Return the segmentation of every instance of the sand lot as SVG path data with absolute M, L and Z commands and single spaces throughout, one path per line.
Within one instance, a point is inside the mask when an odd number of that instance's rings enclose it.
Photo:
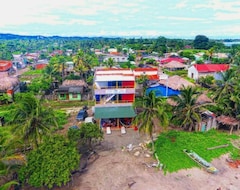
M 220 158 L 213 161 L 212 164 L 218 168 L 219 172 L 216 174 L 211 174 L 199 168 L 194 168 L 186 170 L 182 170 L 178 172 L 164 175 L 162 171 L 152 167 L 147 167 L 146 163 L 152 163 L 156 161 L 151 158 L 145 157 L 143 153 L 138 156 L 134 156 L 134 154 L 125 149 L 123 152 L 122 148 L 130 144 L 138 145 L 141 142 L 147 140 L 147 136 L 142 136 L 132 129 L 127 129 L 127 134 L 122 135 L 119 131 L 112 131 L 112 135 L 105 135 L 104 141 L 96 148 L 99 156 L 94 162 L 87 166 L 87 170 L 83 173 L 74 175 L 72 181 L 64 187 L 60 188 L 54 188 L 57 190 L 61 189 L 78 190 L 125 190 L 129 189 L 136 190 L 218 190 L 240 190 L 240 168 L 236 168 L 230 167 L 227 161 L 228 155 L 224 155 Z

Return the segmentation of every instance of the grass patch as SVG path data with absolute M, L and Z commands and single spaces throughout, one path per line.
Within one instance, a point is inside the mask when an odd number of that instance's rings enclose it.
M 198 154 L 207 161 L 210 162 L 215 158 L 217 158 L 226 153 L 231 153 L 232 157 L 237 157 L 239 154 L 238 150 L 230 144 L 230 139 L 235 139 L 240 137 L 235 135 L 231 135 L 221 132 L 215 130 L 211 130 L 207 132 L 193 132 L 175 131 L 171 131 L 164 133 L 160 134 L 158 138 L 155 143 L 155 148 L 160 162 L 164 164 L 164 173 L 170 172 L 168 173 L 177 172 L 178 170 L 185 169 L 195 167 L 199 167 L 197 163 L 192 160 L 184 153 L 183 154 L 183 149 L 188 149 L 192 150 Z M 217 146 L 229 143 L 228 147 L 211 150 L 207 150 L 207 148 Z
M 59 126 L 59 129 L 62 129 L 63 128 L 63 124 L 64 125 L 68 122 L 67 118 L 68 120 L 68 117 L 65 111 L 61 110 L 55 110 L 54 112 L 57 122 Z
M 55 109 L 66 108 L 77 107 L 81 107 L 86 105 L 87 106 L 94 106 L 94 101 L 49 101 L 47 104 Z
M 25 72 L 21 75 L 23 76 L 36 75 L 40 75 L 44 72 L 41 70 L 30 70 Z

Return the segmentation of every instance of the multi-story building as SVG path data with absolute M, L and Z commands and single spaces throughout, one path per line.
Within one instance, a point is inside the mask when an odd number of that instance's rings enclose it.
M 135 77 L 133 71 L 130 69 L 120 69 L 109 68 L 105 69 L 98 69 L 95 71 L 94 82 L 94 97 L 96 102 L 94 109 L 94 118 L 99 121 L 100 127 L 104 129 L 119 129 L 125 127 L 130 127 L 132 120 L 136 115 L 135 111 L 132 104 L 133 104 L 135 97 Z

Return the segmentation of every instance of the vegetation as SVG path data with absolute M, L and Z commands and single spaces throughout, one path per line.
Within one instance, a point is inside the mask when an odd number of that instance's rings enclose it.
M 34 187 L 42 187 L 46 186 L 51 189 L 54 185 L 59 186 L 65 184 L 69 181 L 71 176 L 71 172 L 78 168 L 80 159 L 80 156 L 74 144 L 67 140 L 63 137 L 59 136 L 52 136 L 54 137 L 44 139 L 44 142 L 36 149 L 30 152 L 27 156 L 28 164 L 20 169 L 19 173 L 19 178 L 22 183 L 27 183 Z
M 173 172 L 183 168 L 190 168 L 197 165 L 181 151 L 186 148 L 192 149 L 208 161 L 230 151 L 233 158 L 237 158 L 240 154 L 231 146 L 230 139 L 239 137 L 218 132 L 213 130 L 205 133 L 195 132 L 165 131 L 159 135 L 157 140 L 153 143 L 153 133 L 157 131 L 154 125 L 154 121 L 164 128 L 173 123 L 188 130 L 196 129 L 201 120 L 200 112 L 205 105 L 195 104 L 200 91 L 207 90 L 216 104 L 207 107 L 217 115 L 223 114 L 240 119 L 240 80 L 239 75 L 240 55 L 240 46 L 225 47 L 221 40 L 211 40 L 203 35 L 196 36 L 194 40 L 180 39 L 169 39 L 162 36 L 155 39 L 94 38 L 62 37 L 22 37 L 9 35 L 8 38 L 0 38 L 0 59 L 12 60 L 12 53 L 40 52 L 40 59 L 49 59 L 49 64 L 43 71 L 37 70 L 31 70 L 21 75 L 21 80 L 25 79 L 31 82 L 28 86 L 28 94 L 16 94 L 14 102 L 0 107 L 0 116 L 4 116 L 6 123 L 6 127 L 0 129 L 0 172 L 6 180 L 4 185 L 0 189 L 7 188 L 20 181 L 23 185 L 27 183 L 35 187 L 46 187 L 60 186 L 67 183 L 70 179 L 72 171 L 78 168 L 81 155 L 77 153 L 76 144 L 91 150 L 94 142 L 103 139 L 103 133 L 96 124 L 89 123 L 81 125 L 79 129 L 70 129 L 67 136 L 53 136 L 54 132 L 67 122 L 67 115 L 64 108 L 90 106 L 94 105 L 94 101 L 46 101 L 42 99 L 44 95 L 53 90 L 53 81 L 61 82 L 66 79 L 84 79 L 90 86 L 93 82 L 93 67 L 103 64 L 103 55 L 94 55 L 94 48 L 103 50 L 103 54 L 107 52 L 108 48 L 116 47 L 118 51 L 128 56 L 128 62 L 120 64 L 121 68 L 134 68 L 130 61 L 134 61 L 145 54 L 161 56 L 165 53 L 180 52 L 180 56 L 189 58 L 190 61 L 196 61 L 200 63 L 207 61 L 214 63 L 231 63 L 231 69 L 222 75 L 222 80 L 215 80 L 211 77 L 202 78 L 198 82 L 204 85 L 197 90 L 193 88 L 183 89 L 181 95 L 173 98 L 177 105 L 173 108 L 166 103 L 166 99 L 158 97 L 152 92 L 145 95 L 148 80 L 145 74 L 138 78 L 137 82 L 143 86 L 144 96 L 136 99 L 135 107 L 141 110 L 134 121 L 138 126 L 140 131 L 148 134 L 152 141 L 152 148 L 157 154 L 164 166 L 164 172 Z M 76 75 L 65 76 L 66 61 L 73 61 Z M 143 58 L 140 62 L 142 66 L 158 64 L 151 58 Z M 169 75 L 179 75 L 187 79 L 187 74 L 185 69 L 184 71 L 165 71 Z M 215 52 L 229 53 L 229 58 L 220 59 L 213 56 Z M 229 147 L 208 151 L 206 148 L 229 143 Z M 109 59 L 105 64 L 109 67 L 115 66 L 113 59 Z M 204 54 L 201 60 L 196 60 L 194 55 L 199 52 Z M 64 55 L 50 55 L 56 50 L 62 50 Z M 1 102 L 8 102 L 7 97 L 3 95 L 0 99 Z M 14 160 L 15 164 L 9 165 L 2 161 Z M 12 180 L 11 176 L 17 173 L 19 177 Z M 67 50 L 72 50 L 71 56 L 66 54 Z M 28 61 L 29 65 L 33 63 L 33 59 Z M 169 111 L 173 109 L 173 114 Z
M 155 143 L 155 147 L 157 155 L 160 161 L 164 166 L 164 173 L 171 172 L 169 173 L 176 172 L 179 170 L 184 169 L 195 167 L 200 167 L 186 155 L 183 153 L 183 149 L 187 149 L 192 150 L 198 154 L 207 161 L 210 162 L 215 158 L 217 158 L 223 154 L 230 153 L 233 158 L 239 157 L 238 150 L 232 146 L 230 140 L 238 138 L 236 135 L 230 135 L 213 130 L 206 132 L 192 132 L 192 133 L 181 131 L 170 131 L 161 133 Z M 211 150 L 207 150 L 207 148 L 217 146 L 229 143 L 228 147 Z
M 32 94 L 23 94 L 23 95 L 19 97 L 18 103 L 16 105 L 16 109 L 12 119 L 13 120 L 9 122 L 14 125 L 14 133 L 17 133 L 19 136 L 21 138 L 26 142 L 32 145 L 37 146 L 41 143 L 43 137 L 51 133 L 51 130 L 56 129 L 58 126 L 58 122 L 57 124 L 53 109 L 50 107 L 44 107 L 42 103 L 43 100 L 35 98 Z
M 93 123 L 82 123 L 79 129 L 77 128 L 70 128 L 70 130 L 68 132 L 68 137 L 71 141 L 76 142 L 80 145 L 82 146 L 86 144 L 87 145 L 89 150 L 93 150 L 93 143 L 95 142 L 103 139 L 103 132 L 99 127 L 97 124 Z
M 135 107 L 138 107 L 143 110 L 135 117 L 134 122 L 138 127 L 140 132 L 141 131 L 142 131 L 150 136 L 152 143 L 152 148 L 154 151 L 153 131 L 154 133 L 154 119 L 158 121 L 159 125 L 164 128 L 168 126 L 169 122 L 168 114 L 167 113 L 166 104 L 164 100 L 160 97 L 156 97 L 155 93 L 156 92 L 152 91 L 147 95 L 143 95 L 142 99 L 138 99 L 135 103 Z
M 184 127 L 182 128 L 187 129 L 191 132 L 193 128 L 196 132 L 198 129 L 198 125 L 201 120 L 201 114 L 202 108 L 206 105 L 204 104 L 200 104 L 200 105 L 196 102 L 199 95 L 199 94 L 196 88 L 190 87 L 186 87 L 188 88 L 182 88 L 181 93 L 179 96 L 175 96 L 171 97 L 176 103 L 176 105 L 173 110 L 173 119 L 177 120 L 180 127 Z

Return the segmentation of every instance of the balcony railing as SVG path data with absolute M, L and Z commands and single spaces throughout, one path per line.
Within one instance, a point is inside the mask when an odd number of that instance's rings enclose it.
M 94 89 L 116 89 L 123 88 L 121 89 L 128 88 L 135 88 L 135 86 L 134 85 L 128 86 L 98 86 L 101 88 L 97 88 L 94 84 Z
M 95 101 L 95 104 L 118 104 L 129 103 L 133 103 L 133 101 L 127 100 L 111 100 L 107 102 L 103 101 L 105 100 L 101 100 L 99 101 Z

